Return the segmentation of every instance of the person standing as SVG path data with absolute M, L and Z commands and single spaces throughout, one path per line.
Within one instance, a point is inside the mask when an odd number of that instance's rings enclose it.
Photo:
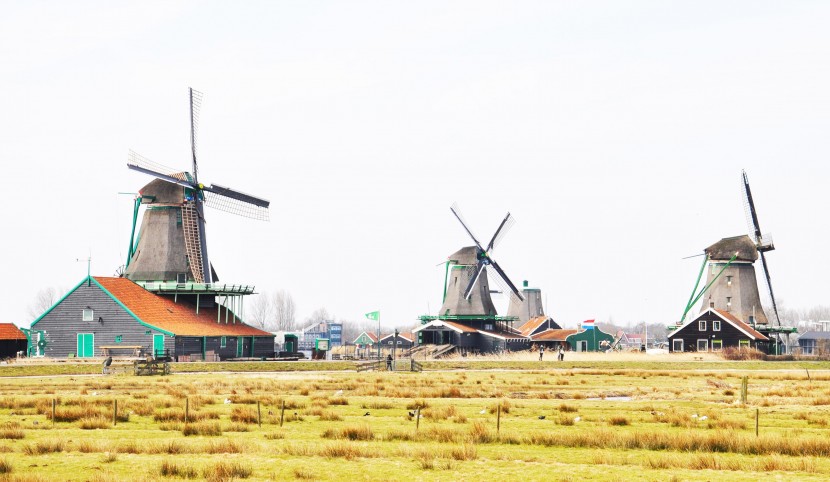
M 387 355 L 386 363 L 387 367 L 387 370 L 390 371 L 392 370 L 392 357 L 390 353 L 389 355 Z
M 543 360 L 544 350 L 544 345 L 540 345 L 539 356 L 539 361 L 541 361 Z
M 558 361 L 563 361 L 564 359 L 564 351 L 562 346 L 560 344 L 558 351 Z

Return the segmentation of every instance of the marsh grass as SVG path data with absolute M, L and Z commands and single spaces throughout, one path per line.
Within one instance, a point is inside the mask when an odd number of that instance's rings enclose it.
M 194 468 L 188 465 L 182 465 L 176 462 L 169 460 L 163 460 L 158 469 L 159 475 L 166 477 L 175 477 L 189 479 L 195 479 L 199 477 L 198 471 Z
M 205 436 L 222 436 L 222 428 L 219 422 L 197 422 L 195 423 L 189 423 L 184 425 L 181 431 L 184 436 L 200 435 Z
M 11 474 L 13 471 L 13 465 L 6 459 L 0 459 L 0 474 Z
M 38 455 L 61 452 L 65 451 L 66 447 L 66 442 L 61 439 L 54 440 L 43 440 L 23 446 L 23 452 L 27 455 Z
M 368 424 L 363 425 L 355 425 L 343 427 L 338 429 L 332 428 L 325 430 L 322 435 L 323 438 L 332 439 L 345 439 L 355 441 L 361 440 L 359 441 L 373 440 L 376 436 Z
M 221 481 L 230 481 L 238 478 L 243 479 L 250 477 L 252 475 L 253 471 L 251 467 L 238 462 L 219 462 L 207 467 L 202 470 L 202 475 L 206 480 L 218 482 Z

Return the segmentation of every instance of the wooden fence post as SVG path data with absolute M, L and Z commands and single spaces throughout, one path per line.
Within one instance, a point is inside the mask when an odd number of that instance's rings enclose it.
M 280 427 L 284 426 L 283 425 L 284 416 L 285 406 L 285 402 L 283 399 L 282 403 L 280 415 Z
M 756 438 L 759 434 L 759 410 L 760 409 L 756 408 L 755 427 Z
M 741 389 L 741 400 L 743 404 L 746 404 L 747 402 L 748 381 L 748 377 L 744 376 L 743 378 L 742 376 Z
M 257 404 L 257 418 L 259 427 L 261 428 L 261 415 L 260 402 L 258 399 Z
M 113 402 L 113 424 L 114 426 L 117 425 L 117 399 L 114 399 Z
M 497 433 L 501 432 L 500 431 L 500 420 L 501 408 L 501 404 L 500 401 L 497 407 Z
M 419 406 L 416 411 L 416 432 L 417 432 L 419 428 L 420 414 L 421 409 Z

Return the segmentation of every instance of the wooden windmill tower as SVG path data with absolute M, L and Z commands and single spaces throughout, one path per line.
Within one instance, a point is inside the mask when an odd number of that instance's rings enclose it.
M 205 206 L 256 219 L 267 220 L 269 201 L 215 184 L 205 185 L 200 182 L 197 160 L 197 138 L 198 116 L 202 94 L 190 88 L 190 103 L 192 172 L 185 172 L 154 163 L 130 150 L 127 168 L 148 174 L 156 178 L 141 189 L 135 205 L 133 227 L 124 277 L 145 284 L 169 282 L 180 284 L 189 282 L 209 286 L 218 280 L 209 258 L 205 221 Z M 134 236 L 139 204 L 146 206 L 137 241 Z

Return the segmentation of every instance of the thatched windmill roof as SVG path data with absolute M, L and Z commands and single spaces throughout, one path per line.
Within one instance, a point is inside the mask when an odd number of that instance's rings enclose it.
M 739 236 L 724 238 L 704 250 L 712 260 L 724 260 L 728 261 L 737 251 L 738 255 L 735 261 L 744 261 L 753 262 L 758 259 L 758 252 L 755 244 L 748 235 L 744 235 Z

